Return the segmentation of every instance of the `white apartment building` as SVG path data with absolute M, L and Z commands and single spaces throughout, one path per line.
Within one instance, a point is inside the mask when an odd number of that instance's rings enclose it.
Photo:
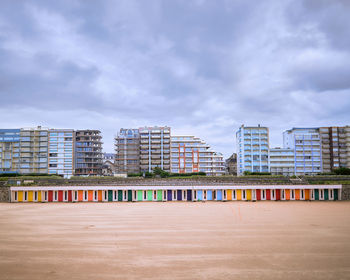
M 278 175 L 291 176 L 295 174 L 295 173 L 294 150 L 287 148 L 271 148 L 269 154 L 269 159 L 270 173 L 273 175 Z
M 251 127 L 245 127 L 243 124 L 236 133 L 237 153 L 237 175 L 243 175 L 245 171 L 254 172 L 269 172 L 269 129 L 266 127 L 261 127 L 260 125 Z
M 204 172 L 210 176 L 219 176 L 225 174 L 225 163 L 222 154 L 216 153 L 215 151 L 211 150 L 209 145 L 199 138 L 192 136 L 171 136 L 171 173 L 183 173 Z
M 295 175 L 310 175 L 317 174 L 322 172 L 322 157 L 321 142 L 318 128 L 293 128 L 288 130 L 283 133 L 283 144 L 284 148 L 288 148 L 294 150 L 295 171 Z
M 73 175 L 74 165 L 73 159 L 74 151 L 73 149 L 74 145 L 74 136 L 73 138 L 74 130 L 72 129 L 50 129 L 48 132 L 49 147 L 48 160 L 48 173 L 51 174 L 63 175 L 65 178 L 69 178 Z
M 145 127 L 139 128 L 140 144 L 140 162 L 141 172 L 151 172 L 155 167 L 159 167 L 165 171 L 170 172 L 170 135 L 171 131 L 170 127 L 156 127 Z
M 21 128 L 20 133 L 20 173 L 24 174 L 27 173 L 48 173 L 48 128 L 43 128 L 39 126 L 35 128 Z

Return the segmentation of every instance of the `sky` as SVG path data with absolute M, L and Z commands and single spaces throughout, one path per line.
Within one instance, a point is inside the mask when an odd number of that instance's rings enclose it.
M 0 0 L 0 128 L 30 127 L 40 125 L 52 128 L 101 129 L 105 152 L 112 152 L 114 148 L 114 137 L 121 128 L 136 128 L 144 126 L 171 126 L 173 135 L 194 135 L 203 139 L 226 158 L 236 151 L 235 134 L 240 125 L 253 126 L 259 124 L 270 128 L 270 147 L 282 146 L 282 131 L 295 127 L 340 126 L 350 124 L 350 0 L 297 0 L 237 1 L 229 0 L 113 1 L 71 0 L 49 1 L 44 0 L 26 1 Z

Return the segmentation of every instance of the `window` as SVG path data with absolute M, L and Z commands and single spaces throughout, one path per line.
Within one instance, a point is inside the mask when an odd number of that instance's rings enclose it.
M 88 196 L 87 191 L 84 191 L 84 194 L 85 200 L 88 200 Z
M 34 193 L 34 199 L 36 202 L 38 198 L 38 194 L 36 190 Z
M 64 194 L 64 199 L 67 200 L 68 200 L 68 191 L 65 191 Z
M 166 191 L 167 190 L 163 191 L 163 196 L 166 201 L 167 198 L 167 192 Z
M 234 201 L 236 198 L 236 190 L 233 190 L 232 194 L 233 196 Z
M 94 191 L 94 200 L 97 200 L 98 198 L 98 192 L 96 191 Z
M 107 191 L 104 191 L 104 199 L 107 200 Z
M 156 201 L 157 198 L 157 194 L 155 190 L 154 192 L 154 198 Z
M 144 191 L 144 200 L 148 199 L 147 198 L 147 193 L 148 192 Z
M 14 198 L 16 202 L 18 198 L 17 197 L 18 195 L 16 190 L 14 193 L 14 195 L 15 198 Z

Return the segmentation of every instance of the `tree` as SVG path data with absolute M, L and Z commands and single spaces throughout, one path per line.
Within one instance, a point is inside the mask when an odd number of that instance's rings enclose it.
M 169 177 L 169 173 L 165 171 L 158 167 L 155 167 L 153 170 L 154 175 L 159 176 L 162 178 Z

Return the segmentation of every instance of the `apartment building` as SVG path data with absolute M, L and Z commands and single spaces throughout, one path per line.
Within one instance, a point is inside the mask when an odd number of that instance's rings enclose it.
M 75 133 L 75 175 L 81 175 L 85 176 L 92 175 L 102 175 L 102 163 L 103 159 L 102 150 L 102 138 L 100 130 L 76 130 Z
M 140 136 L 139 129 L 126 129 L 122 128 L 119 132 L 115 138 L 115 168 L 117 173 L 126 173 L 128 174 L 133 173 L 137 173 L 141 172 L 140 163 Z
M 346 148 L 346 154 L 347 162 L 346 164 L 347 168 L 350 168 L 350 126 L 346 126 L 345 129 Z
M 245 127 L 243 124 L 236 133 L 237 153 L 237 175 L 243 175 L 245 171 L 254 172 L 269 172 L 269 164 L 268 160 L 269 156 L 269 129 L 266 127 L 257 126 Z
M 44 128 L 40 126 L 34 128 L 20 128 L 20 166 L 19 170 L 21 174 L 32 173 L 48 173 L 48 128 Z
M 319 128 L 319 130 L 322 146 L 322 164 L 323 172 L 331 172 L 335 169 L 342 167 L 350 167 L 350 126 L 343 127 L 323 127 Z
M 322 163 L 322 150 L 320 137 L 319 132 L 319 128 L 293 128 L 288 130 L 283 133 L 283 144 L 284 148 L 288 148 L 294 150 L 295 175 L 314 175 L 323 172 Z
M 14 173 L 19 172 L 20 145 L 20 129 L 0 129 L 0 173 Z
M 272 175 L 276 175 L 293 176 L 295 173 L 295 171 L 294 150 L 287 148 L 281 148 L 277 147 L 279 148 L 271 148 L 269 152 L 269 160 L 270 172 Z
M 222 154 L 216 153 L 215 151 L 211 150 L 209 145 L 199 138 L 192 136 L 171 136 L 171 173 L 181 173 L 204 172 L 208 175 L 217 176 L 225 174 L 225 163 Z
M 69 178 L 73 175 L 74 171 L 74 129 L 49 129 L 48 134 L 49 145 L 48 160 L 48 174 L 55 174 L 63 176 L 65 178 Z
M 145 127 L 139 128 L 140 140 L 140 166 L 141 172 L 151 172 L 155 167 L 159 167 L 165 171 L 170 172 L 170 139 L 171 131 L 170 127 L 156 127 Z

